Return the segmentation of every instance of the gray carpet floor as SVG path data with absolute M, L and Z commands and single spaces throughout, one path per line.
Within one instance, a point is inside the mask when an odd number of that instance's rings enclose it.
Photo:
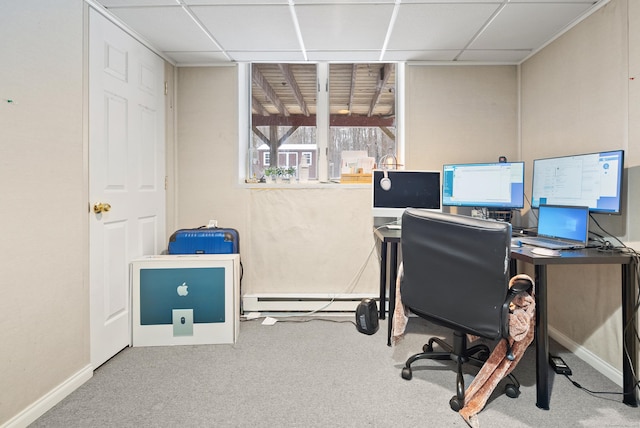
M 370 336 L 359 333 L 348 316 L 327 321 L 315 319 L 305 322 L 279 322 L 272 326 L 261 325 L 262 319 L 242 322 L 238 342 L 233 345 L 213 345 L 127 348 L 96 370 L 90 380 L 31 425 L 35 427 L 406 427 L 466 427 L 467 423 L 447 404 L 455 392 L 454 364 L 448 361 L 422 361 L 417 363 L 410 382 L 401 378 L 400 371 L 407 357 L 420 351 L 429 334 L 449 338 L 450 332 L 418 318 L 411 318 L 405 339 L 393 347 L 386 347 L 386 321 L 381 321 L 379 332 Z M 500 385 L 478 418 L 482 427 L 640 427 L 640 409 L 623 405 L 620 395 L 590 394 L 573 386 L 564 376 L 555 376 L 549 411 L 535 407 L 535 385 L 534 348 L 530 347 L 514 372 L 521 384 L 521 396 L 515 399 L 507 398 Z M 622 392 L 619 387 L 552 341 L 552 352 L 562 356 L 573 371 L 572 379 L 593 391 Z M 467 385 L 476 369 L 470 367 Z

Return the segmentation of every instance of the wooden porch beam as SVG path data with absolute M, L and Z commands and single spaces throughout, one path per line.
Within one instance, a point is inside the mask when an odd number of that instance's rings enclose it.
M 391 128 L 395 126 L 395 117 L 390 117 L 355 115 L 330 115 L 330 126 L 339 127 L 384 127 Z M 291 115 L 287 117 L 279 116 L 263 116 L 254 114 L 252 117 L 252 126 L 316 126 L 316 115 L 307 116 L 301 115 Z

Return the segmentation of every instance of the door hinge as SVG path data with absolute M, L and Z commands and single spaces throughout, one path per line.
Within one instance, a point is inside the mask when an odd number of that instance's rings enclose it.
M 168 176 L 165 176 L 164 183 L 164 189 L 167 190 L 168 188 Z
M 166 80 L 164 83 L 164 95 L 168 95 L 168 83 Z

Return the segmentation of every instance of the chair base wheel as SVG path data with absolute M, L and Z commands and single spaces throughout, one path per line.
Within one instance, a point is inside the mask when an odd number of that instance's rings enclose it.
M 463 406 L 457 396 L 453 396 L 450 400 L 449 402 L 450 406 L 453 411 L 458 412 Z
M 407 367 L 404 367 L 401 372 L 401 375 L 403 379 L 407 380 L 411 380 L 412 378 L 412 372 L 411 368 Z
M 520 391 L 518 387 L 515 385 L 510 383 L 505 386 L 505 393 L 508 397 L 512 398 L 516 398 L 520 395 Z

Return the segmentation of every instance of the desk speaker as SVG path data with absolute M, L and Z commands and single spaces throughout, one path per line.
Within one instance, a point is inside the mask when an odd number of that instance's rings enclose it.
M 375 300 L 368 298 L 364 298 L 359 304 L 356 309 L 356 326 L 358 331 L 368 335 L 372 335 L 378 331 L 379 325 L 377 314 L 377 306 Z

